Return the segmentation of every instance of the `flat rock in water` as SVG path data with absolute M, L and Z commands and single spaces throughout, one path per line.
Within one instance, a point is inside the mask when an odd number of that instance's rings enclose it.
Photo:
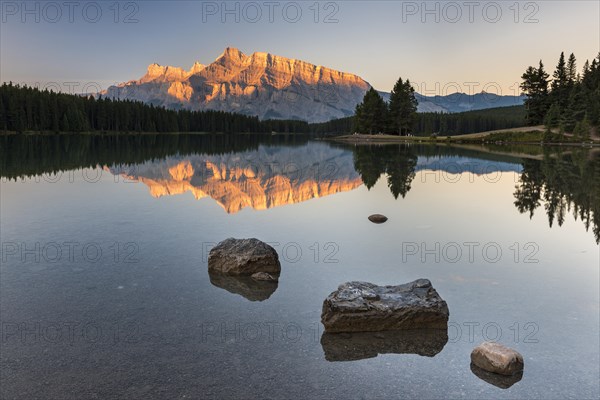
M 524 363 L 522 355 L 516 351 L 501 344 L 493 342 L 484 342 L 475 348 L 471 354 L 471 360 L 474 365 L 486 371 L 503 375 L 512 375 L 523 370 L 524 366 Z
M 209 272 L 216 272 L 228 275 L 245 275 L 249 276 L 259 272 L 278 275 L 281 270 L 278 254 L 273 247 L 255 238 L 249 239 L 238 239 L 230 238 L 221 242 L 211 249 L 208 259 L 208 268 Z
M 326 332 L 367 332 L 393 330 L 422 329 L 447 329 L 449 314 L 447 303 L 441 298 L 428 279 L 420 279 L 416 281 L 396 286 L 378 286 L 374 284 L 365 282 L 348 282 L 341 285 L 324 300 L 321 318 Z
M 387 217 L 381 214 L 373 214 L 368 217 L 369 220 L 374 223 L 379 224 L 386 222 L 388 219 Z

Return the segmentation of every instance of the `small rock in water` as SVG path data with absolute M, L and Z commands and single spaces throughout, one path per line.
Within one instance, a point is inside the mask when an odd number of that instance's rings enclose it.
M 416 281 L 396 286 L 379 286 L 365 282 L 348 282 L 341 285 L 325 299 L 322 310 L 321 319 L 326 332 L 367 332 L 393 330 L 418 329 L 447 329 L 449 314 L 447 303 L 442 299 L 427 279 L 420 279 Z
M 274 248 L 266 243 L 254 238 L 250 239 L 238 239 L 230 238 L 221 242 L 211 249 L 208 259 L 208 268 L 209 272 L 216 272 L 228 275 L 252 275 L 258 272 L 264 272 L 270 274 L 279 275 L 281 268 L 278 255 Z
M 474 365 L 486 371 L 503 375 L 512 375 L 523 370 L 524 366 L 524 363 L 522 355 L 516 351 L 501 344 L 493 342 L 485 342 L 474 348 L 471 354 L 471 360 Z
M 258 272 L 252 275 L 251 274 L 251 278 L 258 281 L 263 281 L 278 282 L 278 278 L 268 273 L 264 272 Z
M 386 222 L 388 219 L 387 217 L 381 214 L 373 214 L 368 217 L 369 220 L 374 223 L 379 224 Z

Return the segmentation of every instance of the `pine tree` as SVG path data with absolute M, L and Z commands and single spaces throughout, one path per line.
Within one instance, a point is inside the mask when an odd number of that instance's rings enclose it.
M 65 113 L 62 118 L 60 124 L 60 130 L 63 132 L 71 132 L 71 128 L 67 114 L 68 113 Z
M 537 125 L 543 123 L 544 117 L 548 109 L 549 102 L 548 93 L 548 79 L 549 75 L 545 72 L 542 61 L 540 60 L 538 68 L 530 66 L 522 76 L 523 81 L 521 84 L 521 88 L 527 96 L 525 103 L 527 113 L 526 118 L 528 125 Z
M 576 61 L 575 54 L 571 53 L 567 63 L 567 78 L 569 83 L 572 84 L 577 81 L 577 74 Z
M 590 136 L 591 126 L 587 118 L 585 118 L 581 121 L 578 121 L 576 125 L 575 124 L 574 134 L 577 138 L 583 141 L 588 141 L 590 140 Z
M 558 127 L 558 126 L 560 122 L 560 111 L 559 107 L 557 103 L 553 103 L 549 109 L 545 117 L 544 121 L 544 125 L 548 128 L 550 129 Z
M 401 135 L 405 135 L 411 132 L 416 118 L 417 107 L 418 103 L 415 96 L 415 91 L 408 79 L 404 82 L 400 77 L 391 92 L 389 106 L 389 119 L 390 131 Z
M 384 131 L 386 127 L 387 113 L 387 105 L 376 90 L 371 87 L 365 95 L 361 104 L 357 105 L 355 117 L 355 125 L 356 131 L 361 133 L 376 134 Z
M 7 126 L 6 113 L 4 107 L 4 103 L 2 97 L 2 95 L 0 95 L 0 130 L 4 130 L 5 131 L 7 130 Z
M 561 112 L 565 111 L 568 105 L 568 100 L 570 88 L 570 83 L 569 72 L 566 65 L 564 54 L 563 51 L 559 57 L 559 61 L 553 75 L 553 79 L 551 85 L 551 100 L 559 105 Z

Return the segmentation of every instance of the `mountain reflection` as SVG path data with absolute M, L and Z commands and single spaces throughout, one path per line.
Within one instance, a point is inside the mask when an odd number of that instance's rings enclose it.
M 68 135 L 30 136 L 18 135 L 0 136 L 0 176 L 4 179 L 21 179 L 56 174 L 77 169 L 101 167 L 113 174 L 120 175 L 147 185 L 152 196 L 159 197 L 190 192 L 197 199 L 208 197 L 213 199 L 229 213 L 235 213 L 245 208 L 260 210 L 296 203 L 356 189 L 363 184 L 370 190 L 381 179 L 386 179 L 391 194 L 397 199 L 407 197 L 418 171 L 444 171 L 450 174 L 470 173 L 480 175 L 509 171 L 521 175 L 514 193 L 516 210 L 533 216 L 539 209 L 546 213 L 550 226 L 562 226 L 569 212 L 593 232 L 596 241 L 600 243 L 600 152 L 596 149 L 569 147 L 527 147 L 409 145 L 405 144 L 352 146 L 315 141 L 300 135 Z
M 262 210 L 309 200 L 355 189 L 362 184 L 359 174 L 355 171 L 351 152 L 322 143 L 311 142 L 302 147 L 260 146 L 255 150 L 217 155 L 199 154 L 183 157 L 175 156 L 156 161 L 151 161 L 130 167 L 113 167 L 109 169 L 112 174 L 121 175 L 130 180 L 141 182 L 149 187 L 150 194 L 155 197 L 191 192 L 196 199 L 210 197 L 220 204 L 227 213 L 235 213 L 247 207 L 257 210 Z

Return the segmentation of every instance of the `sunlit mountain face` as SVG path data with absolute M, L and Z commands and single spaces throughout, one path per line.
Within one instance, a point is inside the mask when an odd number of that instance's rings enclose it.
M 174 109 L 209 110 L 226 111 L 258 116 L 262 119 L 297 119 L 312 122 L 321 122 L 352 115 L 356 106 L 370 87 L 368 83 L 358 76 L 302 61 L 260 52 L 247 55 L 235 48 L 227 48 L 215 61 L 206 66 L 196 62 L 189 71 L 173 66 L 150 65 L 142 78 L 110 87 L 100 94 L 112 98 L 137 100 Z
M 247 207 L 259 210 L 303 202 L 309 200 L 355 189 L 363 183 L 359 174 L 355 169 L 352 152 L 320 143 L 310 143 L 302 147 L 275 147 L 259 146 L 258 150 L 220 155 L 199 154 L 188 156 L 171 156 L 158 161 L 151 161 L 129 167 L 116 167 L 106 168 L 113 174 L 120 175 L 129 180 L 140 182 L 148 186 L 151 196 L 158 197 L 181 194 L 189 192 L 197 199 L 208 197 L 212 198 L 228 213 L 236 213 Z
M 212 110 L 232 112 L 255 116 L 261 119 L 293 119 L 311 122 L 322 122 L 353 115 L 357 104 L 361 102 L 366 92 L 372 86 L 364 79 L 356 75 L 313 64 L 309 62 L 262 52 L 258 52 L 248 55 L 235 48 L 227 47 L 216 60 L 206 66 L 197 61 L 189 70 L 179 67 L 154 64 L 148 65 L 146 74 L 140 78 L 109 87 L 100 93 L 104 97 L 133 100 L 173 109 Z M 419 112 L 458 112 L 524 104 L 524 96 L 505 96 L 482 92 L 475 94 L 456 93 L 448 95 L 426 96 L 416 93 Z M 390 92 L 380 91 L 383 98 L 389 102 Z

